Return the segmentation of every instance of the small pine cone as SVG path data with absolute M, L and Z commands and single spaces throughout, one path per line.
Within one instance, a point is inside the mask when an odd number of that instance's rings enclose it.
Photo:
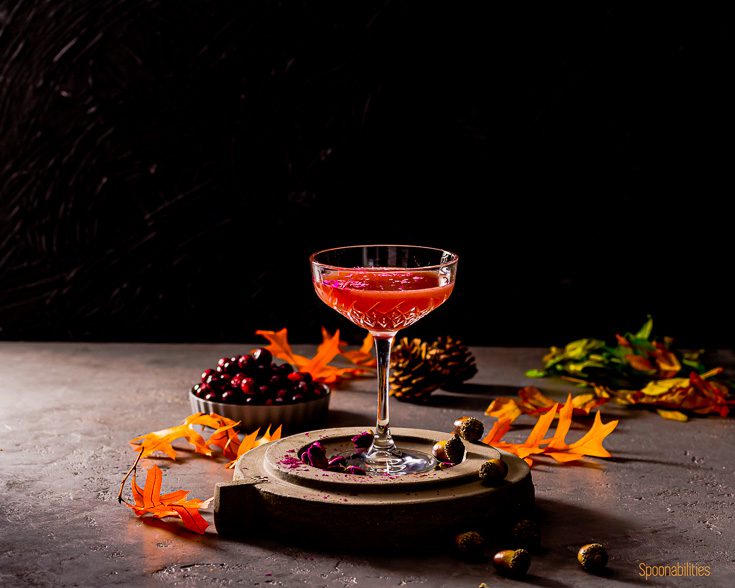
M 445 381 L 445 376 L 437 366 L 432 357 L 434 353 L 428 343 L 417 338 L 410 340 L 404 337 L 396 345 L 391 356 L 390 385 L 392 395 L 401 400 L 410 401 L 419 401 L 424 400 L 434 391 L 442 386 Z
M 477 371 L 476 362 L 475 358 L 469 349 L 461 341 L 450 336 L 440 337 L 431 345 L 432 359 L 439 364 L 446 377 L 446 385 L 455 386 L 470 379 L 476 375 Z

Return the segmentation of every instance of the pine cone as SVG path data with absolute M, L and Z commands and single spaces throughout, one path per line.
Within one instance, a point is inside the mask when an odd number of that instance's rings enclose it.
M 446 374 L 446 380 L 443 385 L 452 386 L 456 386 L 470 379 L 476 375 L 477 369 L 474 356 L 468 348 L 461 341 L 450 336 L 438 337 L 436 341 L 432 344 L 430 349 L 433 360 L 439 363 Z
M 425 399 L 435 390 L 442 386 L 446 380 L 446 375 L 441 366 L 434 361 L 433 357 L 438 352 L 432 349 L 430 344 L 417 338 L 410 340 L 404 336 L 395 346 L 391 356 L 390 387 L 390 394 L 401 400 L 412 401 L 419 401 Z

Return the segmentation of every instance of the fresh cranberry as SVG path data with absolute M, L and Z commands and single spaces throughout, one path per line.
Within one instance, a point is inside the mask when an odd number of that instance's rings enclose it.
M 201 375 L 201 379 L 202 381 L 206 381 L 208 377 L 216 373 L 215 370 L 211 369 L 207 369 L 203 371 Z
M 295 403 L 301 402 L 304 400 L 304 396 L 302 394 L 296 393 L 298 394 L 295 394 L 291 397 L 291 401 Z
M 231 374 L 225 372 L 221 374 L 220 375 L 220 380 L 229 385 L 229 381 L 230 381 L 232 377 Z
M 287 397 L 289 393 L 286 389 L 279 389 L 276 393 L 276 398 L 278 398 L 283 399 Z
M 200 398 L 204 398 L 208 393 L 213 392 L 213 389 L 207 384 L 203 383 L 199 385 L 199 388 L 195 395 Z
M 279 373 L 286 376 L 290 374 L 294 371 L 292 366 L 288 363 L 283 363 L 278 367 Z
M 276 389 L 285 385 L 287 381 L 283 376 L 279 375 L 274 375 L 269 378 L 269 382 L 270 386 Z
M 259 348 L 252 352 L 252 356 L 256 364 L 263 366 L 267 366 L 271 363 L 273 358 L 271 352 L 267 349 L 263 348 Z
M 237 361 L 239 368 L 245 371 L 252 367 L 254 365 L 255 361 L 252 356 L 248 355 L 243 355 L 239 357 Z
M 302 380 L 303 376 L 301 372 L 292 372 L 287 375 L 287 379 L 292 382 L 298 382 Z
M 218 402 L 219 398 L 218 394 L 217 394 L 213 391 L 211 391 L 204 396 L 204 400 L 212 402 Z
M 274 404 L 274 400 L 270 398 L 267 398 L 264 403 L 266 406 L 270 406 Z
M 192 386 L 191 391 L 192 394 L 197 395 L 201 386 L 201 384 L 196 384 Z
M 222 402 L 227 403 L 237 403 L 240 396 L 235 390 L 228 390 L 222 393 Z
M 302 376 L 302 379 L 307 382 L 312 382 L 313 379 L 311 373 L 307 372 L 301 372 Z
M 227 362 L 228 362 L 230 358 L 228 357 L 223 357 L 219 359 L 217 365 L 219 366 L 217 367 L 221 367 Z
M 247 405 L 256 403 L 256 400 L 254 396 L 252 395 L 248 396 L 247 395 L 244 399 L 244 403 Z
M 305 395 L 310 394 L 312 390 L 312 387 L 308 382 L 304 381 L 300 381 L 297 386 L 297 390 L 301 393 Z
M 255 394 L 256 389 L 256 385 L 255 380 L 251 378 L 246 377 L 241 380 L 240 387 L 243 393 L 250 394 Z
M 267 396 L 269 395 L 271 390 L 269 386 L 263 385 L 262 385 L 258 387 L 258 395 L 263 396 Z
M 205 383 L 210 384 L 211 384 L 220 380 L 219 375 L 220 374 L 213 373 L 208 375 L 204 381 Z
M 274 404 L 283 404 L 285 401 L 285 399 L 283 398 L 277 397 L 273 400 Z

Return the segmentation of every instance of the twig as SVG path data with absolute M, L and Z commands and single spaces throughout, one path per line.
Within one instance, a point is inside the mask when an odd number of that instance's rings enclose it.
M 117 497 L 119 503 L 124 502 L 122 495 L 125 483 L 130 476 L 135 470 L 142 456 L 143 452 L 142 447 L 135 461 L 126 474 L 122 481 L 120 485 L 119 490 Z

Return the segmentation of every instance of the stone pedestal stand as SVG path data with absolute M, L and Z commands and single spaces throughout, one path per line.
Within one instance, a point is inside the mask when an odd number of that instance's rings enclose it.
M 241 457 L 236 464 L 232 482 L 217 484 L 215 495 L 215 525 L 220 535 L 233 537 L 268 536 L 287 541 L 327 545 L 339 548 L 401 549 L 439 542 L 453 533 L 469 530 L 482 530 L 486 532 L 529 511 L 534 504 L 534 490 L 529 468 L 525 462 L 515 456 L 481 444 L 465 443 L 467 451 L 464 462 L 448 469 L 401 476 L 358 476 L 329 472 L 307 466 L 297 461 L 302 451 L 312 442 L 321 441 L 329 455 L 352 449 L 351 437 L 365 429 L 335 428 L 294 435 L 252 450 Z M 395 428 L 391 430 L 399 447 L 428 452 L 436 440 L 448 438 L 447 432 Z M 504 482 L 496 487 L 483 486 L 478 479 L 478 469 L 484 461 L 501 456 L 508 466 L 509 472 Z

